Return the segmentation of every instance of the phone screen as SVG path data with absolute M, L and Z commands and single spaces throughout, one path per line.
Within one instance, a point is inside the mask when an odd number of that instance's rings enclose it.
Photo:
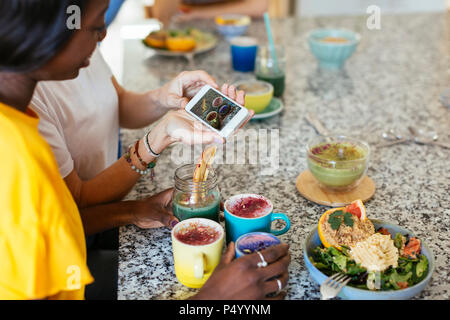
M 214 128 L 220 131 L 238 114 L 241 109 L 241 107 L 237 105 L 230 100 L 211 89 L 209 89 L 203 97 L 192 107 L 190 111 Z

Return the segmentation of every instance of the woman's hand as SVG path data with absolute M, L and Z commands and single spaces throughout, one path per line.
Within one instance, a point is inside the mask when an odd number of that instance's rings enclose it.
M 150 197 L 144 200 L 139 201 L 138 209 L 134 213 L 133 211 L 134 219 L 133 223 L 137 226 L 144 229 L 152 228 L 167 227 L 173 228 L 179 221 L 173 214 L 172 209 L 172 198 L 174 190 L 175 189 L 171 188 Z
M 172 142 L 182 142 L 186 144 L 204 144 L 217 143 L 221 144 L 224 143 L 224 139 L 217 133 L 204 126 L 201 122 L 194 119 L 184 110 L 170 111 L 165 118 L 165 129 L 167 134 Z M 236 91 L 236 89 L 233 85 L 224 84 L 221 89 L 222 93 L 242 105 L 245 103 L 245 93 L 242 91 Z M 254 116 L 252 112 L 250 116 Z
M 175 78 L 159 89 L 159 102 L 161 106 L 170 109 L 183 109 L 196 93 L 205 85 L 209 85 L 218 90 L 218 86 L 214 78 L 204 71 L 198 70 L 200 71 L 186 71 L 182 72 Z
M 222 144 L 226 141 L 217 133 L 204 126 L 200 121 L 196 120 L 183 109 L 169 111 L 152 130 L 149 135 L 149 142 L 153 152 L 160 153 L 168 146 L 175 142 L 180 142 L 191 145 L 194 144 L 206 144 L 217 143 Z M 221 89 L 222 93 L 238 103 L 242 105 L 245 104 L 245 93 L 242 91 L 236 91 L 236 89 L 233 85 L 224 84 Z M 249 115 L 247 119 L 241 127 L 245 125 L 251 118 L 254 114 L 254 111 L 249 110 Z M 142 155 L 145 150 L 142 143 Z M 147 158 L 150 156 L 146 153 Z
M 283 244 L 271 247 L 260 252 L 269 266 L 259 269 L 257 265 L 261 260 L 260 256 L 255 253 L 233 260 L 235 248 L 233 241 L 228 246 L 227 250 L 223 257 L 221 262 L 216 268 L 211 276 L 196 296 L 191 299 L 206 300 L 243 300 L 282 299 L 286 296 L 284 292 L 278 292 L 278 283 L 276 279 L 280 280 L 283 288 L 286 286 L 289 278 L 288 267 L 290 263 L 291 259 L 289 251 L 289 245 Z M 273 293 L 277 293 L 275 296 L 268 298 L 267 295 Z
M 171 111 L 163 118 L 164 129 L 171 143 L 176 142 L 181 142 L 188 145 L 197 144 L 209 144 L 213 143 L 224 144 L 224 139 L 219 134 L 209 129 L 200 122 L 194 119 L 184 110 L 179 110 L 175 111 Z

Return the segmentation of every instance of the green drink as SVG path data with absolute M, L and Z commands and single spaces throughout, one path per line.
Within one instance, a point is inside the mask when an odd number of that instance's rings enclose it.
M 274 96 L 278 97 L 282 96 L 285 89 L 285 80 L 286 60 L 285 51 L 283 46 L 275 46 L 275 50 L 277 58 L 276 61 L 272 55 L 273 51 L 269 47 L 265 46 L 259 46 L 258 52 L 255 64 L 255 75 L 258 80 L 264 81 L 272 84 L 274 88 Z
M 193 178 L 196 166 L 197 165 L 189 164 L 180 167 L 176 169 L 174 178 L 175 182 L 175 190 L 173 195 L 172 206 L 174 215 L 181 221 L 191 218 L 204 218 L 213 220 L 219 222 L 220 202 L 221 198 L 219 189 L 217 183 L 217 175 L 213 168 L 209 168 L 207 179 L 206 181 L 198 182 L 193 182 Z
M 200 199 L 194 204 L 190 203 L 191 194 L 187 193 L 179 193 L 174 196 L 173 203 L 173 213 L 180 221 L 191 218 L 205 218 L 213 220 L 219 222 L 220 200 L 220 194 L 216 191 L 211 191 L 204 199 Z
M 261 80 L 272 84 L 274 88 L 274 96 L 278 97 L 282 97 L 285 87 L 285 74 L 280 72 L 281 73 L 275 74 L 264 74 L 256 73 L 256 79 Z

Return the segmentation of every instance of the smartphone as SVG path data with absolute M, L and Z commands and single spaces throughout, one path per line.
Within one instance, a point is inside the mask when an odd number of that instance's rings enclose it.
M 205 85 L 191 100 L 186 106 L 185 109 L 191 116 L 200 121 L 206 126 L 217 133 L 225 139 L 237 131 L 247 118 L 250 112 L 244 107 L 226 96 L 219 91 L 208 85 Z

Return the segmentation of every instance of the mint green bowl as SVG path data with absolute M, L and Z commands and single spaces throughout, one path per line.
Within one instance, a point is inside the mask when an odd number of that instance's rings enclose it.
M 360 40 L 360 35 L 352 31 L 343 29 L 317 29 L 319 30 L 314 30 L 309 33 L 307 38 L 310 49 L 313 54 L 317 59 L 320 67 L 324 69 L 334 69 L 336 70 L 341 69 L 345 62 L 354 52 Z M 348 40 L 345 42 L 327 42 L 322 40 L 327 37 L 340 38 L 344 38 Z

